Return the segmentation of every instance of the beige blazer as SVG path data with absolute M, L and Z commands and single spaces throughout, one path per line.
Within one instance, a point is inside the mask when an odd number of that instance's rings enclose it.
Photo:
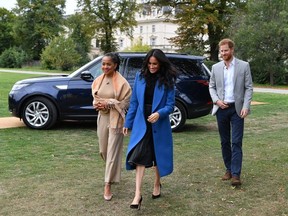
M 251 73 L 249 63 L 235 58 L 235 67 L 234 82 L 234 86 L 235 108 L 237 113 L 240 117 L 240 113 L 243 108 L 247 108 L 250 113 L 250 106 L 252 98 L 253 92 L 253 86 Z M 224 65 L 225 67 L 224 60 L 213 65 L 212 68 L 210 80 L 209 85 L 209 90 L 213 103 L 214 103 L 212 111 L 212 115 L 215 115 L 219 107 L 215 104 L 217 100 L 224 100 Z

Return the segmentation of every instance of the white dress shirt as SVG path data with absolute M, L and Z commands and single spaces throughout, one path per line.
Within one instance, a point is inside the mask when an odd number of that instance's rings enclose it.
M 224 101 L 228 103 L 233 103 L 235 102 L 234 93 L 234 81 L 235 63 L 235 59 L 233 56 L 233 60 L 230 63 L 228 69 L 226 65 L 224 67 Z

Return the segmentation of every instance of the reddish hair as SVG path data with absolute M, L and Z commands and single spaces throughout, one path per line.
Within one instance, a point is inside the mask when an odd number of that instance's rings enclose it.
M 227 44 L 230 49 L 233 48 L 234 48 L 235 44 L 231 39 L 227 38 L 223 39 L 219 42 L 219 47 L 223 45 L 226 45 Z

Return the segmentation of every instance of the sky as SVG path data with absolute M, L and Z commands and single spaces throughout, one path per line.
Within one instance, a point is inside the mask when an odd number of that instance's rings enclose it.
M 77 5 L 77 0 L 66 0 L 66 5 L 65 12 L 66 10 L 66 15 L 73 14 L 75 9 L 76 9 Z M 17 0 L 0 0 L 0 7 L 3 7 L 9 10 L 10 10 L 14 7 L 17 2 Z

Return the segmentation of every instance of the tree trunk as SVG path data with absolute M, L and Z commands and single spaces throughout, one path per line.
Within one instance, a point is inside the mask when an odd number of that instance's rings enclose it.
M 274 73 L 272 72 L 268 73 L 270 74 L 270 85 L 274 85 Z

